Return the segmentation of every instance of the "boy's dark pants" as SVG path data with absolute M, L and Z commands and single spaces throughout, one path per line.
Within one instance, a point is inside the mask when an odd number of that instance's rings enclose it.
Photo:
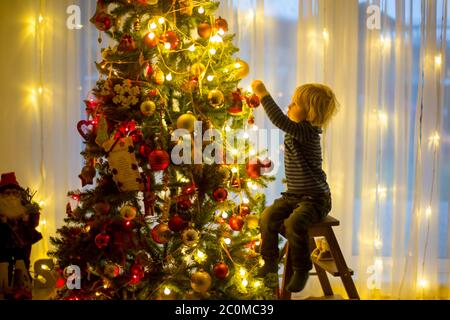
M 331 194 L 313 195 L 299 195 L 286 193 L 282 193 L 282 197 L 278 199 L 270 206 L 266 208 L 262 214 L 260 223 L 262 240 L 261 249 L 261 254 L 265 261 L 277 261 L 279 253 L 278 244 L 278 235 L 283 229 L 283 223 L 285 228 L 285 235 L 289 242 L 292 264 L 294 270 L 299 271 L 308 271 L 312 269 L 312 263 L 310 258 L 309 241 L 307 229 L 313 224 L 318 222 L 327 216 L 331 209 Z

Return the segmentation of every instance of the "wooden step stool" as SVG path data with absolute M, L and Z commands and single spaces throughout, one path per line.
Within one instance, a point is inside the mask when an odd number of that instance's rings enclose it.
M 329 245 L 333 260 L 322 261 L 312 258 L 316 273 L 312 273 L 309 275 L 317 275 L 319 279 L 325 298 L 334 296 L 333 291 L 326 273 L 327 272 L 336 277 L 341 277 L 341 278 L 349 299 L 359 299 L 359 295 L 357 291 L 352 278 L 353 272 L 350 268 L 348 268 L 332 228 L 339 225 L 339 221 L 331 216 L 327 216 L 325 219 L 318 223 L 311 226 L 308 231 L 310 242 L 310 248 L 311 252 L 317 247 L 313 237 L 325 237 Z M 289 250 L 289 245 L 287 242 L 281 253 L 281 257 L 285 256 L 285 266 L 283 275 L 282 288 L 278 293 L 281 300 L 291 300 L 291 293 L 285 290 L 292 276 L 293 272 Z

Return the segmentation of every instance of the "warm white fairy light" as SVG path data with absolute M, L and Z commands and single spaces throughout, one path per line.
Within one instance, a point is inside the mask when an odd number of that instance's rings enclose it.
M 39 24 L 43 23 L 44 19 L 42 15 L 40 14 L 38 18 L 38 20 Z
M 241 67 L 242 66 L 241 63 L 237 62 L 234 64 L 235 69 L 236 68 L 237 69 Z
M 388 117 L 387 113 L 383 111 L 379 111 L 378 114 L 378 120 L 379 124 L 383 127 L 387 127 L 388 121 Z
M 327 43 L 329 40 L 329 33 L 327 29 L 325 27 L 322 33 L 324 39 Z
M 155 30 L 157 27 L 156 23 L 155 22 L 151 22 L 150 24 L 150 28 L 151 30 Z
M 230 245 L 231 243 L 231 239 L 229 238 L 225 238 L 224 241 L 225 244 Z
M 253 125 L 252 129 L 253 131 L 257 131 L 259 129 L 257 125 Z
M 223 41 L 222 37 L 218 34 L 215 35 L 210 38 L 210 42 L 213 43 L 222 43 Z
M 239 273 L 243 278 L 246 274 L 247 273 L 245 269 L 244 268 L 240 268 Z
M 218 32 L 219 35 L 223 36 L 225 33 L 225 32 L 221 27 Z
M 235 167 L 234 166 L 231 170 L 232 173 L 237 173 L 238 171 L 239 170 Z
M 383 49 L 388 50 L 391 48 L 391 42 L 392 42 L 390 37 L 388 36 L 381 36 L 380 39 L 380 45 L 381 45 Z
M 433 133 L 429 139 L 429 145 L 430 149 L 432 147 L 437 148 L 439 146 L 440 140 L 440 136 L 438 132 L 437 131 Z
M 151 40 L 153 40 L 155 38 L 156 34 L 154 32 L 150 32 L 147 37 Z
M 172 74 L 170 73 L 166 76 L 166 80 L 169 81 L 171 81 L 173 78 Z
M 41 267 L 42 270 L 50 270 L 49 266 L 45 264 L 42 264 Z
M 227 219 L 229 215 L 228 214 L 228 213 L 224 211 L 221 216 L 222 216 L 223 219 Z
M 249 153 L 252 157 L 253 156 L 256 154 L 256 151 L 253 149 L 250 149 Z
M 424 279 L 426 278 L 421 278 L 423 279 L 420 279 L 418 283 L 421 288 L 426 288 L 428 285 L 428 280 Z
M 206 254 L 203 252 L 199 250 L 197 252 L 197 256 L 200 261 L 205 260 L 206 258 Z
M 164 290 L 164 294 L 166 295 L 170 295 L 171 293 L 171 291 L 167 286 Z
M 253 285 L 256 289 L 257 288 L 261 286 L 261 282 L 259 281 L 255 281 Z
M 261 258 L 260 257 L 259 262 L 260 267 L 264 266 L 265 265 L 265 261 Z
M 211 48 L 209 51 L 211 55 L 215 55 L 217 51 L 216 50 L 215 48 Z
M 438 55 L 436 55 L 435 58 L 435 65 L 436 67 L 440 67 L 442 64 L 442 55 L 440 54 Z
M 164 24 L 165 20 L 165 18 L 164 17 L 160 17 L 158 20 L 159 25 L 160 24 Z
M 242 285 L 245 287 L 247 287 L 248 283 L 248 280 L 247 279 L 243 279 L 242 281 Z
M 249 139 L 250 136 L 249 135 L 246 131 L 243 135 L 244 140 L 245 139 Z
M 432 214 L 432 210 L 431 206 L 428 206 L 425 212 L 426 217 L 429 218 L 430 218 Z
M 242 202 L 245 204 L 248 204 L 249 203 L 249 199 L 247 198 L 243 198 Z
M 188 49 L 190 52 L 194 52 L 196 49 L 195 45 L 191 45 Z
M 230 132 L 231 130 L 231 128 L 228 124 L 225 128 L 226 133 L 227 132 Z
M 38 93 L 41 95 L 43 92 L 43 88 L 41 87 L 38 88 Z
M 248 187 L 251 188 L 253 187 L 253 182 L 252 181 L 248 181 L 247 184 Z
M 171 44 L 166 42 L 167 43 L 164 43 L 165 50 L 166 49 L 168 50 L 171 49 Z
M 198 13 L 201 14 L 205 13 L 205 9 L 203 7 L 199 7 L 198 9 Z
M 214 76 L 212 75 L 208 75 L 207 78 L 208 81 L 210 82 L 214 80 Z
M 380 184 L 377 188 L 376 192 L 380 200 L 382 200 L 386 198 L 387 192 L 387 188 L 385 186 L 381 185 Z

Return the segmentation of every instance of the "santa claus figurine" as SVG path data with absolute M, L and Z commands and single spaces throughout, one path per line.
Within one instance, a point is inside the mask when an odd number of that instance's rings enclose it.
M 1 174 L 0 187 L 0 299 L 31 299 L 31 278 L 29 272 L 30 262 L 31 246 L 35 243 L 42 239 L 42 235 L 35 229 L 39 224 L 39 218 L 40 214 L 38 205 L 32 201 L 32 196 L 29 191 L 22 188 L 17 181 L 14 173 Z

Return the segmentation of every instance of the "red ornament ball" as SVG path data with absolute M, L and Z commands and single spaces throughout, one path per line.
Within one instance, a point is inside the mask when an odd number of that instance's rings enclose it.
M 99 233 L 95 238 L 95 244 L 99 249 L 103 249 L 107 247 L 109 243 L 110 239 L 110 237 L 108 234 L 104 233 Z
M 161 36 L 161 41 L 166 44 L 168 43 L 170 45 L 170 49 L 172 50 L 176 49 L 179 45 L 180 44 L 180 40 L 179 38 L 174 31 L 168 31 Z
M 215 201 L 219 202 L 223 202 L 227 199 L 228 195 L 227 189 L 220 187 L 213 191 L 213 197 Z
M 136 284 L 140 282 L 144 277 L 145 275 L 144 268 L 139 264 L 133 264 L 130 268 L 131 281 L 129 282 L 132 284 Z
M 216 29 L 221 30 L 224 32 L 227 32 L 228 30 L 228 22 L 224 19 L 220 17 L 217 20 L 216 18 L 215 25 Z
M 219 262 L 221 263 L 216 264 L 213 269 L 214 275 L 219 279 L 221 280 L 226 279 L 229 273 L 229 267 L 223 262 Z
M 238 207 L 240 216 L 245 217 L 249 215 L 250 213 L 250 207 L 246 204 L 242 204 Z
M 251 178 L 256 179 L 260 177 L 261 175 L 261 170 L 262 166 L 261 165 L 261 161 L 258 159 L 252 159 L 247 163 L 246 168 L 247 175 Z
M 143 43 L 146 47 L 151 48 L 156 47 L 159 41 L 159 39 L 155 32 L 150 32 L 146 34 L 143 39 Z
M 170 240 L 171 232 L 168 225 L 166 224 L 158 224 L 152 229 L 151 234 L 152 238 L 156 243 L 160 244 L 164 244 L 168 242 Z
M 170 157 L 168 153 L 164 150 L 155 150 L 150 153 L 149 158 L 149 162 L 152 170 L 155 171 L 160 171 L 164 170 L 169 166 L 170 162 Z
M 180 216 L 176 214 L 169 220 L 168 226 L 171 231 L 175 232 L 179 232 L 186 228 L 187 226 L 187 222 L 183 220 Z
M 178 209 L 184 211 L 188 210 L 192 207 L 192 203 L 190 199 L 187 197 L 179 197 L 177 204 Z
M 247 98 L 246 99 L 247 105 L 251 108 L 256 108 L 260 106 L 261 102 L 259 97 L 255 94 L 254 93 L 251 97 Z
M 244 223 L 244 219 L 240 216 L 232 216 L 229 221 L 229 224 L 232 230 L 237 231 L 241 231 L 243 227 Z
M 201 22 L 198 26 L 198 33 L 201 38 L 206 39 L 210 38 L 210 37 L 212 33 L 212 28 L 209 22 L 205 21 L 203 22 Z

